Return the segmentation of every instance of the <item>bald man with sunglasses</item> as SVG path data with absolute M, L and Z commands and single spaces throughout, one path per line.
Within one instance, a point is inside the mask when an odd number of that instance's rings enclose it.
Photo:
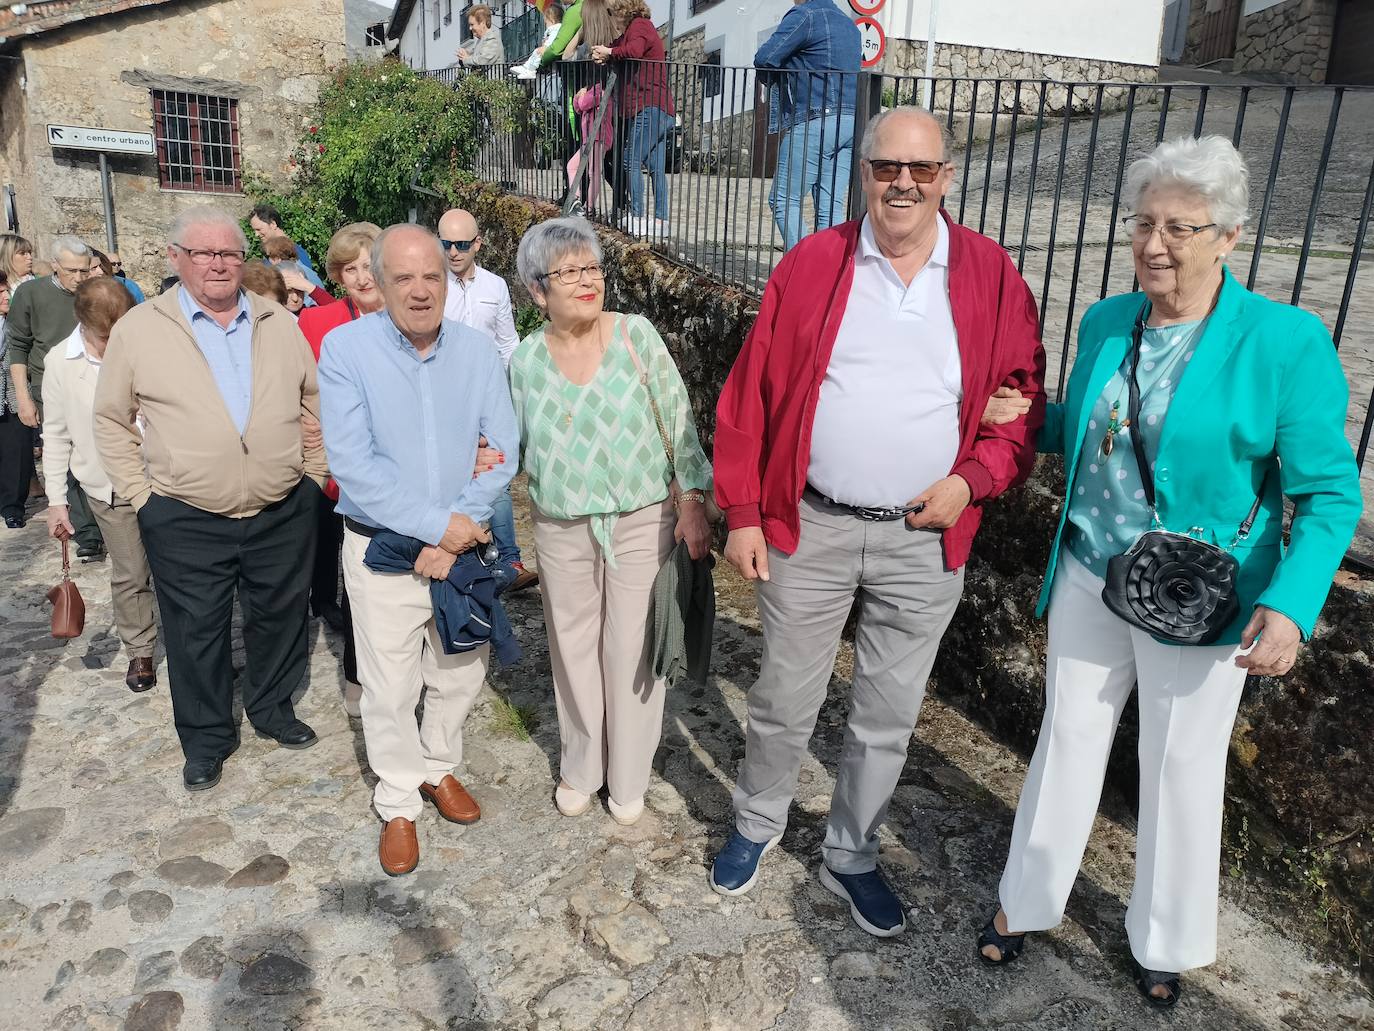
M 1044 357 L 1033 296 L 1004 250 L 992 240 L 953 223 L 940 208 L 955 170 L 943 127 L 922 108 L 896 108 L 870 122 L 860 152 L 866 216 L 805 238 L 784 257 L 770 278 L 757 320 L 735 363 L 717 407 L 714 490 L 730 527 L 725 557 L 756 585 L 765 648 L 759 679 L 749 693 L 746 754 L 737 777 L 734 830 L 712 865 L 711 886 L 722 895 L 740 895 L 754 886 L 761 856 L 782 838 L 803 758 L 832 675 L 841 632 L 856 599 L 860 601 L 847 731 L 822 850 L 821 884 L 849 903 L 854 922 L 874 936 L 891 937 L 905 929 L 904 907 L 877 869 L 878 835 L 901 771 L 937 649 L 962 594 L 963 572 L 985 503 L 1029 475 L 1036 431 L 1043 419 Z M 997 425 L 982 422 L 990 398 L 1001 386 L 1015 386 L 1031 403 L 1029 412 Z

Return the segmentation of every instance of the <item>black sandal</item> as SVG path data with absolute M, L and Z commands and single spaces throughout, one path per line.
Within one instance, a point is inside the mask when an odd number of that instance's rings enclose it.
M 1014 935 L 1003 935 L 996 930 L 995 912 L 978 936 L 977 943 L 977 954 L 984 963 L 991 965 L 1004 965 L 1010 963 L 1020 956 L 1024 946 L 1025 933 Z M 999 951 L 999 958 L 995 959 L 989 957 L 982 950 L 990 945 Z
M 1181 995 L 1181 983 L 1178 973 L 1149 970 L 1133 959 L 1135 985 L 1141 994 L 1152 1007 L 1163 1010 L 1173 1008 Z M 1164 997 L 1159 997 L 1152 994 L 1153 989 L 1162 986 L 1170 993 Z

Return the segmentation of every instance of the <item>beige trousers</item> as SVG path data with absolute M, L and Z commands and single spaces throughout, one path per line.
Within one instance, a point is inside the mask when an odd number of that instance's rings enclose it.
M 363 563 L 369 539 L 346 528 L 343 543 L 343 572 L 353 617 L 359 682 L 362 688 L 360 708 L 369 765 L 379 778 L 374 794 L 374 808 L 384 821 L 400 817 L 415 821 L 424 806 L 418 787 L 424 782 L 436 785 L 461 765 L 463 724 L 484 683 L 490 647 L 458 655 L 445 655 L 437 635 L 427 579 L 416 574 L 386 574 L 370 571 Z M 423 717 L 417 726 L 415 707 L 424 696 Z
M 157 634 L 150 571 L 135 512 L 128 502 L 115 496 L 111 505 L 87 494 L 88 504 L 104 539 L 111 566 L 112 604 L 118 635 L 131 658 L 153 658 Z
M 620 516 L 611 539 L 617 564 L 611 566 L 593 537 L 590 518 L 563 520 L 548 518 L 533 508 L 534 532 L 561 740 L 560 776 L 571 788 L 591 795 L 607 784 L 612 799 L 624 805 L 642 798 L 648 787 L 652 759 L 660 742 L 666 686 L 652 677 L 648 637 L 653 580 L 671 551 L 676 517 L 669 500 Z

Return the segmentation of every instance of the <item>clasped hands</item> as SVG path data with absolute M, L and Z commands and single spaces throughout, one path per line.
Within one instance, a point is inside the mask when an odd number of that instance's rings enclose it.
M 446 579 L 458 555 L 480 543 L 488 543 L 492 540 L 490 530 L 484 530 L 466 515 L 455 513 L 450 516 L 449 526 L 438 545 L 423 548 L 415 563 L 414 569 L 417 574 L 439 580 Z M 504 453 L 489 446 L 489 442 L 485 435 L 480 435 L 473 474 L 473 479 L 503 463 L 505 459 Z

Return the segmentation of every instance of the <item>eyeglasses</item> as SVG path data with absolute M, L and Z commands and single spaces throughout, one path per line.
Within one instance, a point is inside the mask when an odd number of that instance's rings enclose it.
M 903 168 L 908 170 L 913 181 L 920 184 L 927 184 L 935 181 L 940 171 L 948 162 L 942 161 L 915 161 L 907 162 L 884 159 L 870 159 L 868 163 L 874 179 L 880 182 L 890 183 L 898 179 Z
M 69 275 L 76 276 L 89 276 L 92 271 L 92 267 L 76 268 L 71 268 L 58 264 L 58 268 L 63 272 Z
M 243 263 L 247 253 L 242 250 L 224 250 L 192 249 L 177 243 L 171 244 L 186 253 L 194 266 L 208 266 L 218 259 L 226 265 L 236 266 Z
M 570 286 L 577 285 L 582 279 L 584 274 L 593 282 L 604 280 L 604 270 L 598 262 L 583 266 L 566 266 L 545 273 L 542 278 L 549 279 L 557 279 L 561 284 Z
M 1173 222 L 1158 224 L 1137 215 L 1122 218 L 1121 222 L 1136 242 L 1145 242 L 1158 230 L 1163 240 L 1169 244 L 1186 244 L 1197 234 L 1207 229 L 1218 228 L 1218 224 L 1195 225 Z
M 452 249 L 456 249 L 460 253 L 465 253 L 469 252 L 473 245 L 480 239 L 480 235 L 471 239 L 465 240 L 452 240 L 440 239 L 441 247 L 447 252 Z

